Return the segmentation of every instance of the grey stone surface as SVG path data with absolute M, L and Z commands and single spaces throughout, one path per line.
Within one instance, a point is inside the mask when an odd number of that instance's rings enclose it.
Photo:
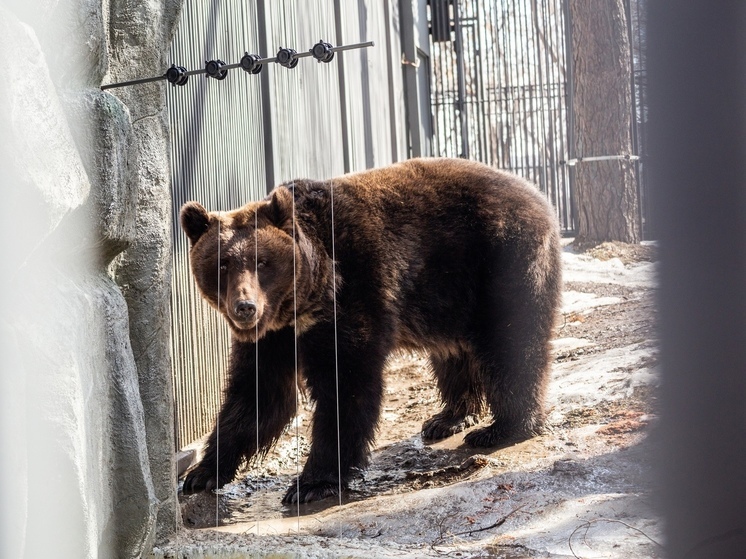
M 147 412 L 145 418 L 151 470 L 160 508 L 158 512 L 158 539 L 162 540 L 174 533 L 181 518 L 175 493 L 176 477 L 170 349 L 171 219 L 171 197 L 165 105 L 165 82 L 112 90 L 130 109 L 133 124 L 134 146 L 138 161 L 128 179 L 138 196 L 134 241 L 112 268 L 117 282 L 122 288 L 129 308 L 132 345 L 138 370 L 140 394 Z M 166 2 L 123 0 L 113 0 L 110 5 L 109 21 L 111 58 L 108 80 L 118 81 L 161 74 L 166 66 L 168 46 L 181 4 L 174 0 Z
M 115 96 L 99 90 L 85 90 L 82 95 L 78 92 L 66 95 L 65 104 L 69 119 L 75 123 L 74 132 L 79 151 L 92 182 L 98 186 L 92 192 L 89 202 L 91 219 L 95 221 L 97 238 L 92 240 L 98 248 L 101 261 L 107 263 L 129 246 L 136 238 L 136 218 L 139 193 L 131 177 L 138 163 L 138 154 L 129 109 Z

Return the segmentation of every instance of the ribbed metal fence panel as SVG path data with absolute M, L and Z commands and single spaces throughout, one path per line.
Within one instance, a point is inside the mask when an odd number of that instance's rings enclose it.
M 209 431 L 214 421 L 214 414 L 220 403 L 229 342 L 228 330 L 223 322 L 198 294 L 188 266 L 188 241 L 178 225 L 178 211 L 185 201 L 197 200 L 210 210 L 228 210 L 265 195 L 264 161 L 256 147 L 264 144 L 259 79 L 234 71 L 224 80 L 219 81 L 201 76 L 192 76 L 184 87 L 168 87 L 173 191 L 173 235 L 172 356 L 176 410 L 176 437 L 180 447 Z M 209 3 L 187 2 L 184 7 L 176 36 L 171 45 L 170 61 L 191 69 L 202 68 L 207 60 L 221 59 L 228 63 L 236 63 L 245 50 L 256 53 L 258 46 L 255 11 L 252 3 L 237 4 L 229 15 L 223 2 L 214 1 Z
M 178 212 L 184 201 L 197 200 L 211 211 L 225 211 L 264 197 L 273 185 L 301 177 L 326 179 L 351 171 L 387 164 L 401 158 L 406 151 L 403 109 L 401 68 L 395 60 L 400 53 L 395 22 L 398 0 L 359 0 L 353 3 L 341 0 L 231 2 L 186 0 L 170 50 L 170 62 L 192 69 L 202 68 L 207 60 L 220 59 L 229 64 L 238 62 L 245 51 L 273 57 L 279 47 L 309 50 L 320 38 L 337 45 L 375 40 L 375 49 L 340 52 L 330 64 L 318 63 L 311 58 L 301 59 L 294 70 L 270 63 L 257 75 L 249 75 L 239 69 L 231 70 L 224 81 L 193 75 L 184 87 L 168 87 L 173 191 L 173 220 L 172 351 L 177 445 L 181 448 L 211 430 L 221 400 L 230 341 L 229 333 L 221 318 L 201 300 L 189 271 L 187 238 L 178 226 Z

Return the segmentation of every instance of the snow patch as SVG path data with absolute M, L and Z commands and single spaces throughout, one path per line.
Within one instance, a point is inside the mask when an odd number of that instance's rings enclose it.
M 563 277 L 565 282 L 596 283 L 607 283 L 624 285 L 630 287 L 648 287 L 655 286 L 657 281 L 657 264 L 653 262 L 642 262 L 625 266 L 619 258 L 614 258 L 604 261 L 599 260 L 583 254 L 576 254 L 565 251 L 562 256 L 563 260 Z

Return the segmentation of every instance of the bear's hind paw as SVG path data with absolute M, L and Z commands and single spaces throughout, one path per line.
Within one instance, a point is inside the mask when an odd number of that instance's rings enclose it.
M 494 423 L 486 427 L 475 430 L 467 434 L 464 438 L 464 443 L 473 448 L 489 448 L 509 446 L 528 439 L 541 433 L 541 429 L 535 426 L 522 428 L 507 428 L 503 425 L 498 423 Z
M 463 416 L 455 416 L 451 413 L 444 410 L 424 422 L 422 428 L 422 439 L 428 441 L 435 441 L 443 439 L 458 433 L 478 423 L 479 419 L 477 415 L 471 414 Z

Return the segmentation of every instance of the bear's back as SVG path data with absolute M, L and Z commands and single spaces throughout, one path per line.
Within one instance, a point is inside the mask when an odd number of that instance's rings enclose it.
M 335 191 L 337 211 L 346 216 L 343 221 L 359 227 L 365 224 L 386 230 L 391 234 L 403 234 L 402 241 L 413 240 L 408 237 L 435 237 L 446 243 L 451 239 L 463 244 L 468 238 L 475 242 L 479 236 L 495 239 L 527 232 L 532 236 L 543 234 L 559 229 L 550 204 L 533 185 L 515 175 L 494 169 L 481 163 L 459 159 L 431 158 L 418 158 L 395 164 L 391 166 L 347 175 L 333 181 Z
M 433 158 L 411 160 L 383 168 L 346 175 L 327 182 L 305 185 L 302 196 L 313 201 L 316 234 L 324 238 L 328 254 L 332 253 L 330 242 L 331 218 L 329 189 L 333 187 L 334 205 L 335 252 L 346 296 L 363 299 L 370 305 L 382 305 L 392 309 L 399 319 L 400 344 L 409 347 L 408 339 L 422 341 L 424 332 L 430 332 L 426 337 L 442 343 L 458 322 L 462 326 L 473 317 L 483 293 L 495 271 L 509 260 L 535 259 L 546 246 L 552 254 L 558 247 L 558 225 L 549 204 L 533 185 L 516 176 L 471 161 Z

